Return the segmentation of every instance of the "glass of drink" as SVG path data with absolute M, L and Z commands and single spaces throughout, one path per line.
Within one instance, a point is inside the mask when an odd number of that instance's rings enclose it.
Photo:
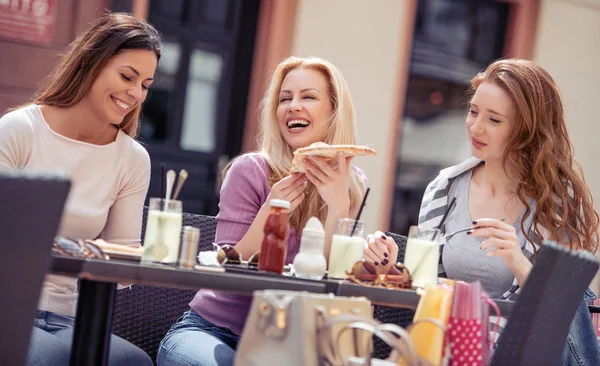
M 142 257 L 142 262 L 158 262 L 168 264 L 175 264 L 178 259 L 180 245 L 182 225 L 182 203 L 178 200 L 167 200 L 160 198 L 150 198 L 144 242 L 144 253 Z
M 364 237 L 364 221 L 346 218 L 338 220 L 336 228 L 332 240 L 329 258 L 328 278 L 347 279 L 346 271 L 350 272 L 354 264 L 363 258 L 365 240 Z
M 409 234 L 407 242 L 404 260 L 404 264 L 410 272 L 412 279 L 413 287 L 418 287 L 423 288 L 429 285 L 435 286 L 437 284 L 439 255 L 439 247 L 441 236 L 440 230 L 436 229 L 423 228 L 416 226 L 411 226 L 409 230 Z

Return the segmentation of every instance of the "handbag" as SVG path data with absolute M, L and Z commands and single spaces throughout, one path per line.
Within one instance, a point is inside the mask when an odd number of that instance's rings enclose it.
M 332 294 L 319 294 L 278 290 L 254 291 L 250 312 L 236 351 L 235 365 L 242 366 L 258 365 L 262 366 L 275 365 L 306 366 L 329 365 L 340 366 L 344 364 L 343 357 L 353 356 L 363 358 L 369 357 L 372 348 L 372 338 L 370 333 L 357 331 L 347 332 L 343 330 L 349 323 L 372 319 L 372 310 L 370 301 L 363 297 L 336 297 Z
M 353 356 L 346 358 L 342 354 L 342 365 L 348 366 L 434 366 L 427 359 L 420 356 L 417 352 L 410 337 L 410 333 L 420 326 L 424 326 L 438 328 L 445 334 L 445 326 L 440 321 L 430 318 L 424 318 L 412 324 L 405 329 L 393 324 L 383 324 L 373 319 L 356 321 L 347 325 L 342 331 L 349 329 L 359 329 L 368 332 L 385 342 L 391 349 L 389 356 L 386 360 L 376 359 L 371 358 L 370 351 L 365 358 Z M 339 340 L 341 333 L 339 333 L 335 345 L 339 347 Z M 449 355 L 449 343 L 446 343 L 445 350 Z

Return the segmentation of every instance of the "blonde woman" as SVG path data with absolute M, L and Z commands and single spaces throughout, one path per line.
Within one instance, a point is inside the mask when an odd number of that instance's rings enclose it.
M 269 209 L 268 202 L 272 199 L 284 199 L 291 203 L 290 218 L 291 224 L 286 262 L 291 263 L 298 252 L 300 239 L 298 233 L 310 216 L 317 216 L 325 225 L 327 237 L 331 238 L 337 219 L 353 215 L 358 208 L 366 183 L 366 177 L 359 169 L 351 165 L 351 158 L 338 156 L 338 169 L 333 168 L 316 160 L 308 161 L 307 174 L 289 174 L 294 150 L 320 141 L 330 144 L 356 144 L 356 130 L 353 106 L 348 88 L 340 71 L 332 64 L 322 59 L 289 57 L 276 68 L 263 102 L 261 118 L 262 134 L 258 151 L 237 157 L 228 168 L 221 191 L 216 238 L 217 245 L 231 244 L 245 258 L 260 250 L 264 225 Z M 190 304 L 191 308 L 171 329 L 161 343 L 157 359 L 159 365 L 232 365 L 237 344 L 249 310 L 251 297 L 201 289 Z M 329 253 L 329 243 L 324 252 Z

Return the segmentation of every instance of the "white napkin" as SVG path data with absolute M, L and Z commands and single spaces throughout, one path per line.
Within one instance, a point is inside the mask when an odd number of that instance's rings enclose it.
M 209 266 L 211 265 L 216 266 L 220 266 L 220 265 L 217 259 L 217 254 L 219 254 L 215 251 L 200 251 L 198 255 L 198 262 L 202 265 Z

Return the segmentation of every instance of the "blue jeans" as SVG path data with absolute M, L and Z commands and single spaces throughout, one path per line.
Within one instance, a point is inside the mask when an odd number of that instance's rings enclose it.
M 160 344 L 157 357 L 158 366 L 181 365 L 206 366 L 228 366 L 233 365 L 237 346 L 240 337 L 226 328 L 216 326 L 202 317 L 190 308 L 171 328 Z
M 34 324 L 28 353 L 27 364 L 29 366 L 37 365 L 44 366 L 55 366 L 69 365 L 72 341 L 74 329 L 74 318 L 72 317 L 51 312 L 43 311 L 38 311 L 38 314 L 34 320 Z M 119 337 L 112 335 L 110 340 L 109 359 L 109 365 L 146 365 L 150 366 L 153 365 L 151 358 L 143 351 L 134 345 Z
M 595 299 L 594 293 L 588 289 L 578 308 L 573 320 L 566 340 L 566 344 L 563 353 L 562 366 L 573 366 L 600 365 L 600 347 L 589 310 L 586 303 L 587 301 Z

